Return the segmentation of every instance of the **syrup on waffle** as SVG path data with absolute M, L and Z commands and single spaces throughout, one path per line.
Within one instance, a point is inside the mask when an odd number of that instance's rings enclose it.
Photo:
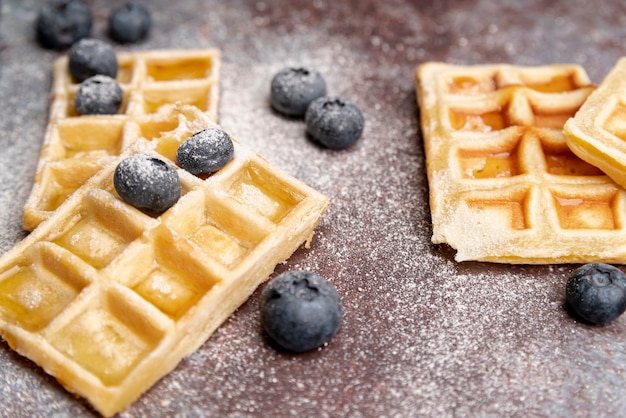
M 626 192 L 599 169 L 581 160 L 568 149 L 562 129 L 564 122 L 572 117 L 594 89 L 583 69 L 574 65 L 556 65 L 536 67 L 501 65 L 460 66 L 441 63 L 425 63 L 416 70 L 417 99 L 420 106 L 422 133 L 426 155 L 434 243 L 446 243 L 457 250 L 456 261 L 473 260 L 513 263 L 579 263 L 595 261 L 622 263 L 626 256 Z
M 573 118 L 567 121 L 564 127 L 567 144 L 574 153 L 582 159 L 599 168 L 621 186 L 626 188 L 626 58 L 621 58 L 595 91 L 588 98 Z
M 119 160 L 135 152 L 147 153 L 175 165 L 175 154 L 180 142 L 202 129 L 216 126 L 205 113 L 192 106 L 176 105 L 159 114 L 159 118 L 145 117 L 125 122 L 124 130 L 133 130 L 138 139 L 85 183 L 19 244 L 0 258 L 0 333 L 13 349 L 37 363 L 70 391 L 84 397 L 103 415 L 110 416 L 125 408 L 160 378 L 173 369 L 182 358 L 196 350 L 212 333 L 271 273 L 277 264 L 284 261 L 304 242 L 308 242 L 328 204 L 326 197 L 294 178 L 278 170 L 261 157 L 246 150 L 236 140 L 233 161 L 204 180 L 178 168 L 183 193 L 178 202 L 160 216 L 151 217 L 127 204 L 119 198 L 113 185 L 113 174 Z M 151 132 L 147 141 L 140 132 Z
M 162 106 L 178 102 L 195 106 L 216 121 L 219 96 L 220 51 L 216 49 L 204 50 L 168 50 L 122 53 L 117 53 L 119 68 L 117 79 L 124 93 L 124 98 L 120 111 L 115 115 L 78 116 L 74 108 L 74 98 L 79 87 L 69 72 L 67 55 L 60 58 L 54 63 L 50 115 L 44 141 L 35 175 L 33 187 L 23 210 L 23 226 L 29 232 L 45 219 L 75 190 L 108 162 L 116 158 L 126 147 L 137 139 L 136 130 L 126 129 L 127 125 L 159 112 Z M 139 132 L 143 138 L 150 138 L 151 132 Z

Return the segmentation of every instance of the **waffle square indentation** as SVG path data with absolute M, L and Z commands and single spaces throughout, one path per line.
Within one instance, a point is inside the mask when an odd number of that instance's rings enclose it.
M 614 230 L 619 228 L 615 215 L 615 201 L 617 193 L 614 189 L 614 191 L 590 196 L 569 196 L 565 194 L 554 192 L 553 197 L 559 222 L 562 228 L 572 230 L 591 229 Z
M 556 143 L 542 138 L 541 145 L 545 160 L 546 166 L 546 172 L 553 175 L 566 176 L 601 176 L 605 174 L 596 167 L 582 160 L 571 151 L 563 141 Z
M 62 231 L 53 241 L 57 245 L 61 246 L 82 259 L 96 269 L 102 269 L 107 265 L 133 241 L 140 236 L 142 225 L 134 223 L 126 212 L 117 207 L 112 196 L 105 200 L 88 196 L 82 199 L 85 206 L 80 214 L 69 221 Z M 88 206 L 97 206 L 99 210 L 89 210 Z M 104 192 L 102 196 L 108 196 Z
M 531 107 L 534 118 L 533 126 L 540 127 L 558 129 L 562 129 L 566 121 L 570 118 L 574 116 L 579 106 L 557 110 L 550 110 L 542 109 L 541 105 L 531 104 Z
M 113 155 L 119 155 L 122 148 L 124 125 L 124 121 L 119 119 L 107 117 L 100 118 L 73 118 L 60 121 L 54 128 L 59 138 L 59 143 L 64 152 L 58 154 L 58 158 L 75 158 L 79 159 Z
M 449 113 L 450 121 L 453 129 L 459 131 L 487 132 L 501 130 L 509 126 L 510 126 L 507 116 L 506 108 L 499 107 L 482 112 L 477 113 L 461 109 L 452 108 Z
M 190 57 L 173 61 L 170 57 L 166 57 L 162 59 L 154 58 L 147 60 L 146 65 L 146 71 L 147 81 L 153 81 L 157 82 L 179 80 L 192 80 L 203 79 L 209 77 L 213 70 L 213 58 L 205 56 L 200 56 L 196 57 Z
M 492 92 L 497 89 L 497 85 L 495 75 L 489 76 L 474 77 L 469 75 L 459 75 L 451 78 L 448 83 L 446 92 L 451 94 L 466 95 L 474 95 Z
M 50 344 L 80 366 L 99 378 L 105 386 L 114 386 L 120 383 L 158 344 L 164 333 L 158 328 L 132 305 L 117 293 L 107 291 L 102 294 L 96 295 L 70 318 L 49 336 Z
M 148 140 L 152 140 L 161 137 L 164 133 L 169 132 L 174 130 L 178 127 L 179 121 L 175 114 L 169 117 L 155 120 L 153 119 L 144 119 L 138 121 L 139 131 L 140 136 Z
M 501 143 L 494 146 L 479 148 L 463 148 L 459 150 L 458 155 L 462 177 L 469 179 L 480 179 L 510 177 L 516 176 L 522 173 L 522 169 L 519 163 L 518 147 L 519 143 L 519 137 L 516 142 Z
M 246 216 L 247 212 L 239 210 L 219 195 L 199 190 L 188 195 L 178 203 L 179 209 L 189 215 L 182 217 L 171 216 L 165 215 L 162 219 L 165 225 L 177 234 L 183 237 L 199 247 L 207 255 L 203 256 L 215 261 L 228 268 L 234 269 L 270 232 L 265 223 L 257 223 L 255 217 Z
M 228 192 L 235 200 L 253 209 L 261 215 L 276 223 L 280 222 L 304 197 L 299 191 L 293 188 L 260 165 L 252 161 L 243 170 L 241 170 L 233 180 Z
M 83 184 L 94 174 L 101 168 L 104 162 L 100 160 L 83 159 L 83 160 L 74 159 L 70 160 L 65 160 L 46 165 L 42 172 L 42 180 L 39 186 L 45 189 L 46 193 L 41 195 L 37 206 L 42 210 L 47 211 L 55 211 L 67 198 L 71 194 Z
M 0 311 L 3 318 L 8 321 L 19 325 L 30 332 L 36 332 L 47 326 L 76 296 L 89 282 L 77 271 L 77 267 L 70 262 L 67 257 L 55 252 L 45 245 L 39 245 L 34 247 L 24 256 L 22 261 L 0 274 Z
M 151 114 L 158 112 L 162 106 L 178 102 L 184 104 L 194 106 L 204 112 L 208 112 L 212 104 L 211 99 L 211 91 L 213 84 L 209 82 L 178 86 L 173 86 L 166 84 L 153 84 L 143 90 L 142 95 L 142 105 L 144 113 Z
M 153 249 L 153 260 L 145 271 L 137 272 L 138 278 L 133 278 L 132 289 L 145 299 L 171 318 L 177 320 L 181 317 L 191 308 L 197 304 L 198 300 L 213 288 L 220 280 L 207 266 L 185 239 L 169 231 L 165 228 L 159 228 L 155 233 L 151 242 Z
M 527 199 L 528 193 L 524 190 L 520 190 L 513 193 L 509 196 L 505 196 L 490 198 L 468 198 L 466 202 L 469 208 L 477 211 L 481 211 L 484 219 L 488 219 L 495 224 L 507 225 L 516 230 L 523 230 L 532 227 L 528 221 L 527 210 Z
M 544 93 L 558 93 L 571 91 L 583 87 L 576 79 L 576 74 L 573 72 L 568 72 L 547 77 L 540 73 L 529 70 L 520 72 L 520 77 L 524 85 L 530 89 Z

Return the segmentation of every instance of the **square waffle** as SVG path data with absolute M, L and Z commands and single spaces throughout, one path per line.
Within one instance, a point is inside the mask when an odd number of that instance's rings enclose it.
M 117 53 L 119 68 L 117 79 L 124 93 L 124 99 L 118 114 L 108 115 L 78 116 L 74 108 L 74 98 L 79 87 L 69 72 L 67 55 L 54 62 L 50 113 L 49 120 L 34 180 L 34 185 L 23 210 L 23 227 L 30 231 L 47 218 L 75 190 L 108 162 L 114 159 L 137 138 L 134 130 L 125 127 L 146 116 L 157 113 L 165 106 L 178 102 L 195 106 L 217 122 L 219 87 L 220 52 L 216 49 L 202 50 L 169 50 Z M 150 133 L 143 133 L 144 138 L 150 137 Z
M 204 180 L 178 168 L 183 193 L 177 203 L 160 216 L 151 217 L 127 204 L 118 197 L 113 184 L 113 174 L 119 160 L 135 152 L 143 152 L 175 164 L 175 154 L 180 142 L 202 129 L 216 126 L 205 113 L 192 106 L 179 105 L 169 111 L 127 122 L 126 130 L 134 130 L 138 139 L 79 188 L 54 212 L 21 242 L 0 258 L 0 334 L 14 350 L 34 361 L 70 391 L 84 397 L 105 417 L 121 411 L 159 379 L 173 369 L 182 358 L 196 350 L 230 314 L 246 300 L 259 284 L 269 276 L 277 264 L 284 261 L 304 242 L 308 243 L 329 202 L 325 196 L 277 169 L 260 156 L 246 150 L 234 140 L 234 157 L 224 168 Z M 149 141 L 139 136 L 147 131 L 155 133 Z
M 626 58 L 621 58 L 595 91 L 588 98 L 573 118 L 567 121 L 564 127 L 567 143 L 571 150 L 582 159 L 598 167 L 622 187 L 626 187 Z
M 595 261 L 622 263 L 626 256 L 626 192 L 600 170 L 577 157 L 567 146 L 562 126 L 575 113 L 594 89 L 583 69 L 574 65 L 557 65 L 533 67 L 513 66 L 504 64 L 465 66 L 426 62 L 416 70 L 416 85 L 427 166 L 434 243 L 447 243 L 456 250 L 456 261 L 475 260 L 509 263 L 579 263 Z

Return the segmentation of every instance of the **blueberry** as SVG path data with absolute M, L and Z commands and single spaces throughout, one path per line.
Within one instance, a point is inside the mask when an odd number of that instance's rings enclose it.
M 315 70 L 303 67 L 297 68 L 286 68 L 277 73 L 273 78 L 271 84 L 271 104 L 275 110 L 290 116 L 300 117 L 304 116 L 307 108 L 312 101 L 326 94 L 326 84 L 321 74 Z
M 311 350 L 322 345 L 332 338 L 338 330 L 342 316 L 342 308 L 339 294 L 332 284 L 317 274 L 309 271 L 288 271 L 278 276 L 268 284 L 261 294 L 260 305 L 261 322 L 265 330 L 274 341 L 287 350 L 294 352 L 303 352 Z
M 612 321 L 621 315 L 626 309 L 626 275 L 619 269 L 613 266 L 601 263 L 590 263 L 575 270 L 570 277 L 566 286 L 566 300 L 573 311 L 582 319 L 592 324 L 604 324 Z
M 134 43 L 143 40 L 148 36 L 151 26 L 151 18 L 150 13 L 146 7 L 139 3 L 131 1 L 113 10 L 110 15 L 108 22 L 109 36 L 118 43 Z
M 312 138 L 328 148 L 333 149 L 344 149 L 349 147 L 355 143 L 361 135 L 364 127 L 364 119 L 359 109 L 350 101 L 337 97 L 322 97 L 313 101 L 309 106 L 305 115 L 306 131 L 310 134 Z
M 80 82 L 95 75 L 106 75 L 112 78 L 117 77 L 118 67 L 118 61 L 113 47 L 103 41 L 91 38 L 85 38 L 73 44 L 68 53 L 68 62 L 69 70 L 75 81 Z
M 222 130 L 214 128 L 208 128 L 193 135 L 183 142 L 179 147 L 176 154 L 177 161 L 180 167 L 195 175 L 202 175 L 211 174 L 219 170 L 224 166 L 232 159 L 234 152 L 234 147 L 231 138 Z
M 43 5 L 37 17 L 36 26 L 37 39 L 42 46 L 49 49 L 66 49 L 79 40 L 86 37 L 90 34 L 92 26 L 92 14 L 89 6 L 81 0 L 50 0 Z
M 114 175 L 114 186 L 118 194 L 125 202 L 150 215 L 156 215 L 161 214 L 177 202 L 181 194 L 181 183 L 177 172 L 174 167 L 162 160 L 145 154 L 136 154 L 122 160 L 116 168 Z
M 123 98 L 123 92 L 120 86 L 113 78 L 103 75 L 96 75 L 85 80 L 81 83 L 75 97 L 74 103 L 76 111 L 79 115 L 94 115 L 113 114 L 117 113 L 121 106 Z

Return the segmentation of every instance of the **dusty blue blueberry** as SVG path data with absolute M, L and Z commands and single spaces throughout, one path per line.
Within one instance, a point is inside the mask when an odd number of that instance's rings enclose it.
M 114 50 L 112 46 L 105 42 L 94 38 L 84 38 L 74 44 L 70 49 L 68 53 L 68 62 L 69 70 L 76 82 L 80 82 L 95 75 L 106 75 L 112 78 L 116 78 L 118 71 L 118 61 Z
M 150 12 L 145 6 L 137 2 L 131 1 L 113 10 L 109 17 L 108 24 L 109 36 L 118 43 L 134 43 L 145 39 L 149 34 L 152 23 Z
M 337 150 L 347 148 L 353 145 L 360 137 L 364 128 L 364 119 L 361 112 L 356 105 L 349 101 L 339 97 L 322 97 L 315 100 L 309 105 L 305 116 L 306 130 L 313 140 L 317 141 L 328 148 Z
M 36 24 L 37 41 L 45 48 L 59 50 L 68 48 L 80 39 L 87 37 L 91 33 L 92 25 L 92 13 L 90 8 L 83 0 L 50 0 L 43 5 L 38 14 Z
M 80 115 L 100 115 L 113 114 L 117 113 L 121 106 L 123 99 L 123 91 L 119 85 L 113 78 L 103 75 L 96 75 L 85 80 L 81 83 L 75 97 L 74 102 L 76 112 Z
M 566 300 L 572 310 L 578 317 L 591 324 L 603 324 L 613 321 L 626 311 L 626 276 L 619 268 L 603 263 L 589 263 L 575 270 L 571 275 L 566 286 Z
M 261 294 L 260 305 L 261 322 L 268 335 L 279 345 L 288 351 L 297 352 L 305 352 L 321 346 L 332 338 L 338 330 L 342 319 L 342 309 L 340 297 L 335 287 L 329 282 L 318 274 L 308 271 L 288 271 L 278 276 L 269 283 Z
M 195 175 L 204 175 L 211 174 L 219 170 L 223 167 L 232 159 L 234 152 L 234 148 L 233 143 L 229 135 L 220 129 L 212 128 L 208 128 L 193 135 L 184 141 L 179 147 L 176 154 L 177 161 L 180 167 Z
M 114 186 L 117 193 L 125 202 L 150 215 L 159 215 L 175 204 L 181 196 L 181 183 L 177 172 L 173 166 L 158 158 L 144 154 L 136 154 L 122 160 L 118 165 L 114 173 Z
M 279 112 L 289 116 L 300 117 L 304 116 L 308 106 L 314 100 L 326 94 L 326 84 L 324 79 L 320 73 L 312 68 L 302 67 L 295 67 L 291 68 L 286 68 L 278 72 L 271 81 L 270 100 L 272 107 Z

